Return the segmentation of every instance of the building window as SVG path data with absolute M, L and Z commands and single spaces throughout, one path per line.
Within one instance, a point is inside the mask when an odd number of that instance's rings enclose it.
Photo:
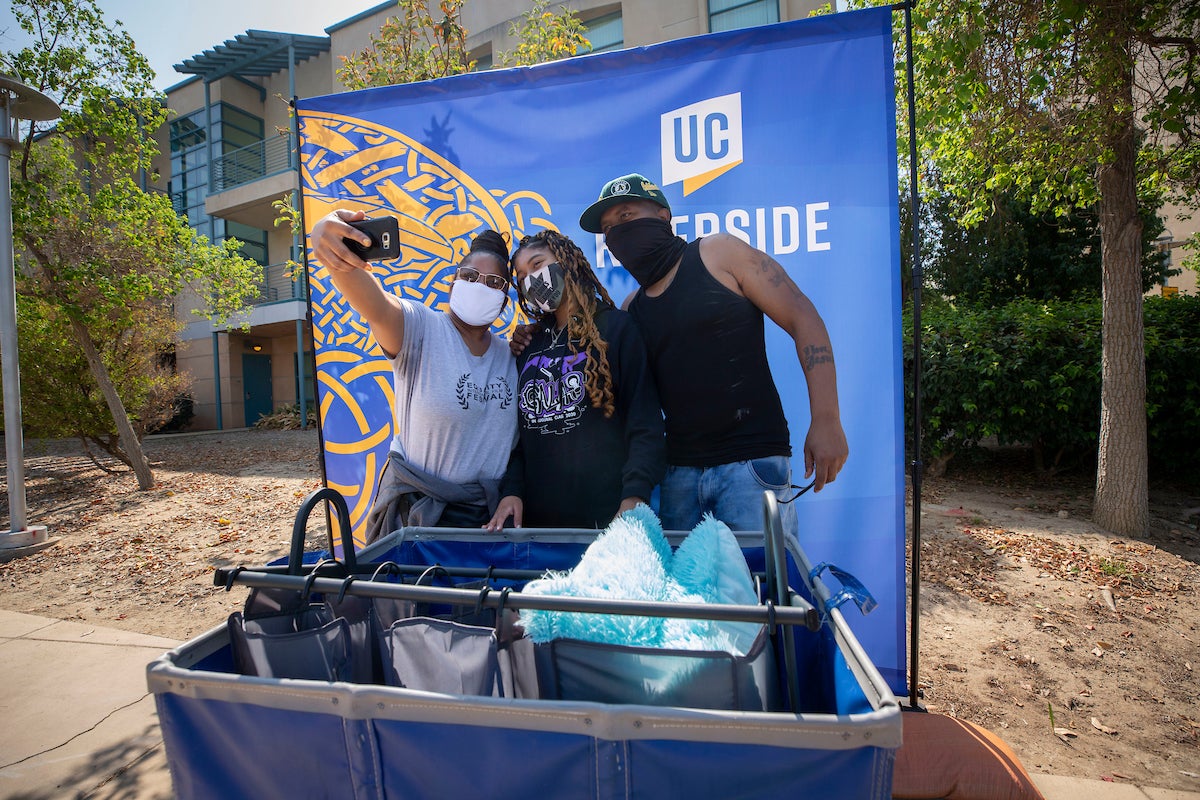
M 204 208 L 209 186 L 209 154 L 205 110 L 201 108 L 171 121 L 169 125 L 171 172 L 168 189 L 175 211 L 186 216 L 192 228 L 200 228 L 210 223 Z M 214 156 L 218 158 L 225 154 L 263 141 L 265 128 L 263 120 L 225 103 L 212 106 L 211 112 L 214 140 Z M 209 234 L 213 241 L 221 239 L 221 233 L 210 227 Z
M 170 149 L 172 153 L 186 150 L 205 142 L 206 133 L 203 126 L 204 121 L 202 112 L 196 112 L 185 117 L 170 122 Z
M 469 57 L 475 61 L 473 72 L 486 71 L 492 69 L 494 65 L 494 57 L 490 47 L 469 54 Z
M 222 238 L 235 238 L 241 243 L 240 254 L 244 257 L 264 266 L 268 266 L 267 237 L 268 232 L 230 220 L 222 220 L 224 227 L 224 234 Z
M 708 0 L 710 32 L 724 31 L 779 22 L 779 0 Z
M 226 104 L 214 109 L 214 121 L 219 125 L 221 152 L 226 153 L 261 142 L 264 138 L 264 124 L 263 120 Z
M 620 49 L 624 46 L 622 14 L 617 12 L 598 17 L 585 23 L 586 27 L 585 35 L 591 45 L 591 52 L 600 52 Z
M 169 125 L 171 172 L 168 189 L 175 212 L 186 216 L 190 225 L 196 227 L 206 219 L 203 209 L 207 186 L 207 137 L 203 109 L 171 121 Z

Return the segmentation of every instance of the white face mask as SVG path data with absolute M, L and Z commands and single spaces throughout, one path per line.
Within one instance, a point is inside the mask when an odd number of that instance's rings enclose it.
M 463 280 L 455 280 L 451 286 L 449 301 L 449 309 L 460 321 L 471 326 L 489 326 L 496 320 L 504 306 L 507 295 L 502 291 L 488 287 L 481 282 L 471 282 Z

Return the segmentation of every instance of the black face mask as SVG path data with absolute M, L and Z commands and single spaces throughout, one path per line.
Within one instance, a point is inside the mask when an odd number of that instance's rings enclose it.
M 606 247 L 638 282 L 643 287 L 651 286 L 663 278 L 678 262 L 687 244 L 684 240 L 674 234 L 669 223 L 657 217 L 636 219 L 613 226 L 605 235 Z

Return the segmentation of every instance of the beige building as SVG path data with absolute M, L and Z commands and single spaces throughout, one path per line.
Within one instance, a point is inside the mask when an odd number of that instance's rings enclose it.
M 1159 246 L 1165 257 L 1170 257 L 1172 267 L 1179 268 L 1182 260 L 1191 253 L 1184 245 L 1195 240 L 1200 230 L 1200 220 L 1192 209 L 1186 209 L 1173 205 L 1166 205 L 1160 212 L 1165 224 L 1165 231 L 1158 241 Z M 1199 293 L 1196 272 L 1185 268 L 1179 275 L 1169 278 L 1164 286 L 1154 287 L 1148 294 L 1171 294 L 1194 295 Z
M 175 116 L 159 134 L 160 154 L 154 188 L 170 193 L 176 209 L 199 231 L 215 241 L 234 236 L 245 244 L 243 253 L 263 264 L 266 277 L 248 320 L 249 330 L 216 329 L 198 317 L 191 317 L 177 353 L 177 367 L 193 376 L 194 430 L 244 427 L 287 403 L 313 409 L 315 395 L 304 275 L 291 275 L 286 263 L 301 260 L 301 242 L 285 227 L 276 227 L 274 202 L 291 195 L 299 187 L 287 98 L 325 95 L 345 90 L 335 75 L 343 57 L 363 50 L 398 6 L 391 0 L 345 20 L 331 20 L 324 37 L 250 30 L 176 64 L 176 70 L 189 77 L 167 89 L 167 101 Z M 816 0 L 571 0 L 562 4 L 578 12 L 595 52 L 643 45 L 715 31 L 804 18 L 822 4 Z M 518 44 L 507 31 L 534 4 L 529 0 L 467 0 L 461 18 L 469 33 L 468 47 L 480 70 L 490 68 Z

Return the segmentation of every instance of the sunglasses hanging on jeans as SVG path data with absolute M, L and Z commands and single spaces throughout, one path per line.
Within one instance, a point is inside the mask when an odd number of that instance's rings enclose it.
M 791 483 L 788 488 L 797 490 L 796 493 L 789 498 L 780 500 L 777 502 L 784 503 L 790 503 L 794 501 L 814 487 L 815 483 L 815 479 L 803 487 Z

